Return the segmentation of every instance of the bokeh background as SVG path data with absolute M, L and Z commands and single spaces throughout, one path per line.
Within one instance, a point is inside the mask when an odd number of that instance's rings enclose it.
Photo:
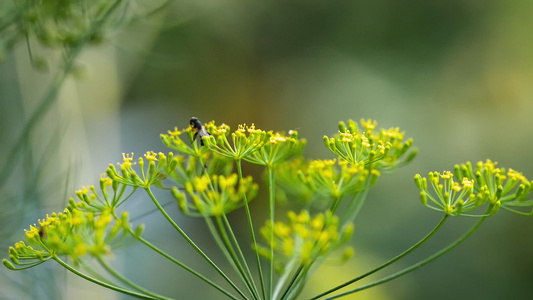
M 533 179 L 533 41 L 531 37 L 533 1 L 275 1 L 199 1 L 175 1 L 162 12 L 111 33 L 104 44 L 86 49 L 78 60 L 82 75 L 66 81 L 56 102 L 39 123 L 11 169 L 8 181 L 1 186 L 0 243 L 6 257 L 8 246 L 23 238 L 23 230 L 47 213 L 63 210 L 68 197 L 81 187 L 96 183 L 108 164 L 120 161 L 122 152 L 165 151 L 158 136 L 175 126 L 186 127 L 191 116 L 228 124 L 255 123 L 258 128 L 277 130 L 295 129 L 308 140 L 306 155 L 311 158 L 333 158 L 323 145 L 322 136 L 336 133 L 338 120 L 369 118 L 378 120 L 380 127 L 399 126 L 421 151 L 413 163 L 381 178 L 370 194 L 357 222 L 354 237 L 355 256 L 345 265 L 326 265 L 312 277 L 302 300 L 356 276 L 398 254 L 421 238 L 439 221 L 441 215 L 420 205 L 413 175 L 452 169 L 454 164 L 491 158 L 503 167 L 516 169 Z M 396 280 L 345 299 L 530 299 L 533 288 L 533 219 L 502 212 L 488 220 L 466 243 L 429 265 Z M 7 164 L 6 157 L 51 80 L 53 72 L 39 72 L 30 67 L 26 46 L 17 44 L 0 67 L 0 163 Z M 49 263 L 21 273 L 0 269 L 0 299 L 93 299 L 98 296 L 107 299 L 128 299 L 68 275 L 55 264 Z M 113 263 L 132 278 L 166 295 L 180 295 L 179 299 L 221 299 L 203 284 L 138 246 L 118 252 Z M 189 262 L 199 260 L 156 212 L 138 219 L 148 225 L 145 235 L 165 249 Z M 415 253 L 369 279 L 375 279 L 419 261 L 460 235 L 474 220 L 454 217 L 432 241 Z M 176 219 L 206 250 L 212 247 L 201 220 L 190 220 L 175 212 Z M 141 216 L 152 206 L 141 196 L 130 204 L 132 213 Z M 52 63 L 61 64 L 60 54 L 45 48 L 35 48 Z M 198 268 L 209 274 L 209 268 L 200 264 Z

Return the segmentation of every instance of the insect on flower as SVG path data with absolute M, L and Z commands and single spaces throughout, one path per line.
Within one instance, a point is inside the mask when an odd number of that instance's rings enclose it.
M 197 137 L 199 137 L 200 143 L 201 146 L 205 146 L 204 145 L 202 138 L 205 136 L 209 136 L 210 135 L 206 130 L 200 121 L 196 117 L 192 117 L 189 122 L 192 127 L 196 130 L 196 133 L 194 135 L 193 140 L 196 140 Z
M 38 232 L 39 234 L 39 236 L 41 240 L 45 239 L 47 235 L 46 232 L 45 228 L 40 227 Z

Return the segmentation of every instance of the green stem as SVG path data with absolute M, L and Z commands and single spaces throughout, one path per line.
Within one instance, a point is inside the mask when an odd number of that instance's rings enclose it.
M 110 284 L 106 283 L 84 274 L 72 267 L 55 255 L 54 257 L 52 258 L 65 268 L 71 272 L 79 276 L 84 279 L 99 285 L 110 289 L 115 291 L 129 295 L 143 299 L 159 299 L 154 297 L 124 289 L 115 285 Z
M 352 221 L 356 218 L 360 211 L 363 205 L 365 200 L 368 193 L 369 188 L 367 186 L 365 189 L 355 195 L 353 200 L 351 201 L 342 217 L 341 218 L 341 224 Z
M 122 275 L 113 268 L 99 256 L 97 259 L 101 266 L 106 270 L 112 275 L 125 284 L 143 293 L 151 296 L 158 299 L 168 300 L 173 299 L 155 293 L 148 290 L 136 284 Z
M 168 254 L 161 250 L 156 246 L 152 244 L 140 236 L 136 236 L 134 232 L 128 226 L 127 230 L 134 238 L 138 240 L 156 252 L 182 268 L 218 290 L 227 296 L 232 299 L 239 299 L 218 285 L 199 273 L 193 269 L 182 263 Z
M 264 283 L 264 279 L 262 269 L 259 255 L 258 251 L 255 251 L 257 247 L 257 243 L 253 225 L 247 197 L 246 193 L 244 193 L 244 205 L 246 213 L 248 224 L 253 245 L 256 258 L 256 262 L 259 274 L 263 299 L 266 299 L 266 292 Z M 238 170 L 239 180 L 242 181 L 243 177 L 241 159 L 236 160 Z
M 281 276 L 278 280 L 276 287 L 273 294 L 272 299 L 277 299 L 278 296 L 283 286 L 287 280 L 290 274 L 294 268 L 298 260 L 298 256 L 293 256 L 293 257 L 288 263 L 285 267 L 284 273 Z
M 273 167 L 271 165 L 267 165 L 268 176 L 269 196 L 269 210 L 270 230 L 270 257 L 269 282 L 269 299 L 273 292 L 274 263 L 274 225 L 275 203 L 275 194 L 274 184 L 275 180 Z
M 233 262 L 231 258 L 231 256 L 225 246 L 213 222 L 210 217 L 204 216 L 204 219 L 207 225 L 209 230 L 217 245 L 224 255 L 228 261 L 232 266 L 236 273 L 238 273 L 238 270 L 236 266 Z
M 255 298 L 258 296 L 254 293 L 254 289 L 249 279 L 246 274 L 244 269 L 240 261 L 237 256 L 233 246 L 230 241 L 226 232 L 226 229 L 224 225 L 220 216 L 216 216 L 217 225 L 218 225 L 222 238 L 227 250 L 228 250 L 232 260 L 236 267 L 241 278 L 242 279 L 251 295 Z
M 78 265 L 79 263 L 79 268 L 85 270 L 88 274 L 96 279 L 109 284 L 114 284 L 111 280 L 103 276 L 100 271 L 95 271 L 86 260 L 80 259 L 78 258 L 76 262 Z
M 447 219 L 448 219 L 449 215 L 445 215 L 437 225 L 423 238 L 418 242 L 400 254 L 374 269 L 359 276 L 342 284 L 335 287 L 310 299 L 312 300 L 317 299 L 336 291 L 360 280 L 388 266 L 404 257 L 418 248 L 423 244 L 439 230 Z
M 441 250 L 437 252 L 431 256 L 411 266 L 391 275 L 376 281 L 352 290 L 329 297 L 323 299 L 326 300 L 334 299 L 354 293 L 379 285 L 385 283 L 408 273 L 419 268 L 441 256 L 460 244 L 474 232 L 483 222 L 487 217 L 483 217 L 467 232 L 458 239 Z
M 304 270 L 305 266 L 302 264 L 300 264 L 300 265 L 296 272 L 292 278 L 284 293 L 283 294 L 280 299 L 282 300 L 286 298 L 290 293 L 292 289 L 296 282 L 298 282 L 301 277 L 302 271 Z
M 149 187 L 145 188 L 145 189 L 149 196 L 160 211 L 169 222 L 180 234 L 204 259 L 240 294 L 244 299 L 248 299 L 243 293 L 223 271 L 203 252 L 177 224 L 173 220 L 159 203 L 153 194 L 150 188 Z
M 237 249 L 237 251 L 243 263 L 246 272 L 250 282 L 253 289 L 253 293 L 256 298 L 256 299 L 260 299 L 259 293 L 256 285 L 245 258 L 241 248 L 229 222 L 226 215 L 222 214 L 224 222 L 233 241 L 233 243 Z
M 330 211 L 333 213 L 331 214 L 335 214 L 336 211 L 340 204 L 342 199 L 340 198 L 342 197 L 334 197 L 333 201 L 332 202 L 332 206 L 331 204 Z

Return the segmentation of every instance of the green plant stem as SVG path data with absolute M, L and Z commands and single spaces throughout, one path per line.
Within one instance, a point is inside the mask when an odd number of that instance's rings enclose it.
M 272 299 L 277 299 L 279 294 L 280 293 L 283 286 L 289 277 L 290 274 L 294 268 L 298 260 L 296 256 L 293 256 L 293 257 L 288 263 L 285 267 L 284 273 L 281 276 L 278 280 L 276 287 L 272 296 Z
M 246 286 L 251 295 L 256 299 L 258 295 L 254 293 L 254 289 L 240 261 L 237 256 L 233 246 L 230 241 L 227 234 L 226 229 L 224 225 L 220 216 L 217 216 L 216 219 L 218 227 L 222 237 L 222 239 L 228 251 L 233 262 L 237 268 L 238 272 Z
M 213 222 L 210 217 L 204 216 L 205 221 L 217 245 L 233 268 L 236 273 L 239 274 L 238 268 L 237 267 L 234 263 L 228 250 L 225 246 Z
M 274 186 L 275 180 L 274 171 L 272 165 L 267 165 L 268 178 L 269 194 L 269 208 L 270 232 L 270 256 L 269 281 L 269 291 L 268 298 L 270 299 L 273 292 L 274 263 L 274 226 L 275 204 L 275 190 Z
M 368 193 L 369 187 L 366 187 L 365 189 L 355 195 L 353 200 L 351 201 L 350 202 L 345 212 L 341 218 L 341 224 L 352 221 L 356 218 L 360 211 L 365 201 L 366 197 Z
M 156 206 L 164 216 L 169 222 L 192 247 L 219 273 L 244 299 L 248 299 L 243 293 L 223 271 L 203 252 L 177 224 L 173 220 L 159 203 L 153 194 L 150 188 L 146 186 L 145 190 Z
M 62 266 L 71 272 L 79 276 L 84 279 L 99 285 L 121 293 L 133 296 L 138 298 L 145 299 L 159 299 L 152 296 L 147 295 L 128 290 L 96 279 L 92 277 L 86 275 L 77 270 L 56 256 L 52 258 Z
M 227 245 L 226 245 L 222 239 L 221 235 L 213 223 L 212 219 L 209 217 L 204 217 L 204 218 L 213 238 L 214 238 L 217 245 L 222 252 L 233 269 L 237 275 L 238 275 L 242 282 L 246 283 L 246 279 L 245 279 L 236 262 L 232 255 L 231 255 Z
M 148 247 L 156 252 L 182 268 L 218 290 L 227 296 L 232 299 L 239 299 L 227 291 L 218 285 L 199 273 L 163 251 L 143 238 L 139 236 L 135 235 L 135 234 L 131 228 L 127 227 L 127 231 L 136 239 L 143 243 Z
M 433 236 L 442 226 L 449 217 L 449 215 L 445 215 L 438 224 L 423 238 L 415 244 L 397 256 L 393 258 L 381 265 L 355 278 L 333 288 L 310 299 L 312 300 L 317 299 L 324 296 L 336 291 L 360 280 L 388 266 L 404 257 L 418 248 Z
M 251 213 L 249 208 L 248 201 L 246 193 L 244 193 L 243 197 L 245 210 L 246 214 L 251 237 L 252 238 L 252 242 L 254 249 L 259 276 L 263 298 L 266 299 L 266 293 L 263 274 L 259 255 L 258 251 L 255 251 L 257 247 L 257 243 L 253 225 L 252 220 Z M 241 182 L 243 178 L 242 167 L 242 159 L 236 159 L 236 161 L 238 172 L 239 179 Z
M 294 285 L 301 279 L 301 275 L 306 267 L 302 264 L 300 264 L 300 265 L 295 273 L 292 278 L 284 293 L 283 294 L 280 299 L 286 299 L 289 294 L 291 294 L 291 291 Z
M 468 231 L 455 241 L 431 256 L 411 266 L 391 275 L 376 281 L 352 290 L 345 292 L 329 297 L 322 299 L 325 300 L 335 299 L 373 287 L 387 282 L 397 278 L 419 268 L 443 255 L 457 246 L 461 243 L 473 233 L 484 221 L 488 217 L 483 217 Z
M 253 295 L 257 298 L 255 299 L 260 299 L 259 293 L 256 285 L 250 270 L 243 253 L 241 248 L 229 222 L 226 215 L 223 213 L 222 217 L 225 225 L 227 228 L 234 245 L 237 249 L 237 251 L 241 259 L 249 281 L 253 292 Z
M 143 293 L 151 296 L 158 299 L 169 300 L 173 299 L 155 293 L 148 290 L 136 284 L 122 275 L 113 268 L 99 256 L 97 260 L 102 267 L 112 275 L 125 284 Z
M 80 270 L 81 268 L 84 270 L 91 276 L 95 278 L 96 279 L 109 284 L 114 284 L 111 280 L 107 278 L 100 274 L 102 272 L 98 272 L 93 269 L 88 262 L 82 259 L 77 259 L 77 261 L 75 261 L 79 264 Z

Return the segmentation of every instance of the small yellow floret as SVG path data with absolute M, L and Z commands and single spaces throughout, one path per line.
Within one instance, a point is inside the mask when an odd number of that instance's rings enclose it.
M 85 255 L 87 252 L 87 246 L 83 243 L 79 243 L 81 244 L 77 244 L 74 248 L 73 254 L 75 257 L 79 257 Z
M 453 178 L 453 173 L 449 171 L 444 171 L 441 175 L 440 173 L 441 178 L 445 179 L 449 179 Z
M 124 163 L 120 164 L 122 168 L 127 169 L 131 168 L 132 163 L 134 154 L 133 152 L 130 154 L 128 154 L 122 153 L 123 158 L 123 162 Z
M 155 152 L 151 151 L 147 151 L 145 155 L 144 153 L 145 158 L 150 161 L 158 161 L 157 156 L 157 154 Z
M 194 189 L 200 193 L 203 193 L 207 188 L 210 182 L 210 180 L 208 176 L 205 175 L 201 177 L 195 177 L 193 181 Z
M 174 131 L 172 131 L 168 130 L 168 134 L 173 137 L 176 137 L 182 134 L 183 131 L 179 131 L 177 126 L 176 128 L 175 126 Z
M 469 180 L 469 179 L 465 177 L 462 179 L 462 183 L 464 187 L 464 188 L 471 189 L 473 188 L 474 182 L 473 180 Z

